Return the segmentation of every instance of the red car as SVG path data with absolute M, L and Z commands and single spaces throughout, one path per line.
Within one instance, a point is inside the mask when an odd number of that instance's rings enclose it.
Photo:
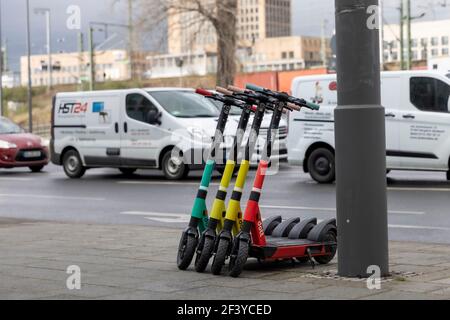
M 49 152 L 43 140 L 39 137 L 35 135 L 26 133 L 22 128 L 6 118 L 0 117 L 0 168 L 4 168 L 29 167 L 32 172 L 40 172 L 49 162 Z

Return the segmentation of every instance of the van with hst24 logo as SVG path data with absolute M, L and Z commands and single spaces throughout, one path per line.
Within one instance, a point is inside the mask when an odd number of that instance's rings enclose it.
M 219 113 L 217 107 L 209 100 L 189 89 L 152 88 L 150 89 L 137 89 L 106 91 L 59 93 L 54 97 L 52 116 L 52 136 L 50 144 L 52 162 L 57 165 L 62 165 L 67 176 L 71 178 L 81 178 L 89 168 L 116 168 L 125 174 L 132 174 L 138 169 L 161 169 L 167 179 L 176 180 L 186 177 L 190 170 L 203 168 L 205 150 L 211 147 L 211 140 L 215 133 Z M 227 137 L 235 133 L 237 126 L 237 121 L 229 121 L 222 147 L 227 148 Z
M 386 122 L 386 136 L 387 164 L 388 170 L 399 170 L 436 171 L 447 172 L 447 177 L 450 181 L 450 79 L 445 74 L 432 71 L 400 71 L 398 72 L 383 72 L 381 78 L 382 104 L 385 108 Z M 305 172 L 310 174 L 313 179 L 320 183 L 332 183 L 335 179 L 335 155 L 334 110 L 337 105 L 337 90 L 336 75 L 299 77 L 293 81 L 292 90 L 294 96 L 310 99 L 322 106 L 319 112 L 303 111 L 290 118 L 288 145 L 289 162 L 294 165 L 302 166 Z

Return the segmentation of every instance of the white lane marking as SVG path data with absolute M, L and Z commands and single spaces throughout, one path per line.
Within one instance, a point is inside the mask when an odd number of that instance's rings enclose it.
M 450 192 L 450 189 L 448 188 L 406 188 L 400 187 L 398 188 L 392 187 L 387 189 L 389 190 L 387 191 L 400 191 L 398 192 L 405 191 L 416 191 L 433 192 Z
M 182 185 L 180 186 L 189 185 L 193 185 L 198 186 L 201 184 L 197 182 L 178 182 L 158 181 L 119 181 L 116 183 L 120 184 L 133 185 Z M 219 183 L 211 183 L 210 186 L 215 186 L 219 185 Z
M 143 216 L 145 219 L 158 222 L 165 223 L 188 223 L 190 220 L 190 215 L 182 214 L 164 213 L 150 212 L 130 211 L 128 212 L 123 212 L 119 213 L 122 215 L 139 216 Z
M 422 230 L 427 230 L 444 231 L 450 231 L 450 228 L 440 227 L 422 226 L 401 225 L 400 225 L 389 225 L 389 228 L 402 229 Z
M 0 194 L 0 197 L 7 198 L 31 198 L 38 199 L 59 200 L 70 200 L 91 201 L 104 201 L 107 199 L 102 198 L 82 197 L 76 197 L 60 196 L 46 195 L 26 194 Z
M 20 182 L 21 181 L 30 181 L 33 179 L 29 178 L 25 178 L 13 177 L 0 177 L 0 181 L 16 181 Z
M 331 212 L 335 212 L 338 210 L 335 208 L 323 208 L 307 207 L 303 207 L 283 206 L 266 206 L 262 205 L 261 208 L 270 209 L 290 210 L 309 211 L 314 211 Z M 390 214 L 394 214 L 413 215 L 423 215 L 427 214 L 425 212 L 407 211 L 389 211 Z

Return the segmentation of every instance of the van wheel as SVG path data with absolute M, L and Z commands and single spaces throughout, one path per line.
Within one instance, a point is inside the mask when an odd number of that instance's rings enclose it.
M 134 174 L 137 170 L 136 168 L 119 168 L 119 171 L 124 175 L 129 176 Z
M 333 153 L 329 150 L 324 148 L 319 148 L 312 152 L 308 159 L 308 170 L 312 178 L 319 183 L 323 184 L 332 183 L 335 181 L 335 157 Z
M 87 168 L 83 167 L 83 165 L 80 156 L 78 152 L 74 150 L 69 150 L 71 151 L 66 152 L 63 159 L 63 167 L 66 174 L 69 178 L 74 179 L 78 179 L 82 177 L 85 173 Z
M 168 151 L 162 158 L 162 169 L 166 179 L 171 180 L 180 180 L 188 176 L 189 170 L 188 166 L 184 163 L 183 159 L 179 157 L 172 154 L 172 151 Z

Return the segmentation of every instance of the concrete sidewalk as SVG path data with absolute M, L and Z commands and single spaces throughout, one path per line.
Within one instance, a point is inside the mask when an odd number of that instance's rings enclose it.
M 314 269 L 308 264 L 294 266 L 289 263 L 259 265 L 255 262 L 250 263 L 241 278 L 215 277 L 208 273 L 198 274 L 192 270 L 184 272 L 178 271 L 175 260 L 180 230 L 133 226 L 111 226 L 22 221 L 0 218 L 0 299 L 209 299 L 367 299 L 450 299 L 450 246 L 391 242 L 392 277 L 383 281 L 381 290 L 369 290 L 364 280 L 342 279 L 336 276 L 336 263 Z M 67 268 L 73 264 L 81 268 L 82 289 L 71 291 L 66 288 Z

